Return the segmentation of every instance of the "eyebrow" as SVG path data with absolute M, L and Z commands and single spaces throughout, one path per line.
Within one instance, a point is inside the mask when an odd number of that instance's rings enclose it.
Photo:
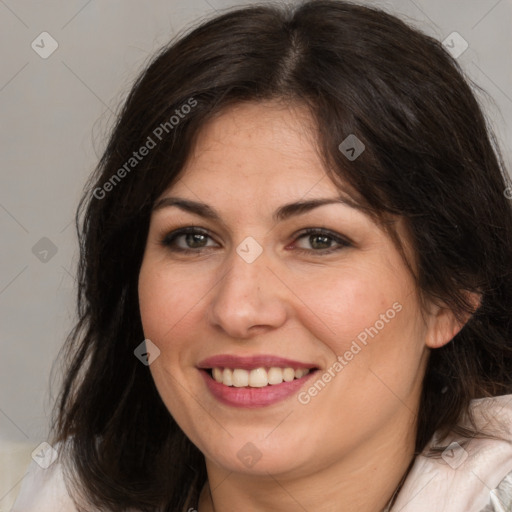
M 360 210 L 364 209 L 360 205 L 344 197 L 337 197 L 333 198 L 323 198 L 293 202 L 281 206 L 274 212 L 273 217 L 274 222 L 283 221 L 293 216 L 301 215 L 321 206 L 331 204 L 343 204 L 355 209 Z M 200 216 L 209 219 L 222 222 L 219 214 L 212 208 L 206 204 L 199 202 L 177 197 L 164 197 L 156 202 L 153 208 L 153 212 L 168 207 L 177 207 L 183 210 Z

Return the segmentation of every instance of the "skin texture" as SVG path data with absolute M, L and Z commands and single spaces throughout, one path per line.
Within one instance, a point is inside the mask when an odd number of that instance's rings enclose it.
M 312 123 L 305 109 L 270 102 L 244 104 L 228 109 L 202 129 L 194 151 L 179 179 L 163 195 L 204 202 L 217 211 L 222 221 L 207 219 L 174 206 L 153 210 L 139 281 L 140 310 L 145 336 L 160 348 L 161 354 L 149 367 L 163 402 L 188 437 L 205 455 L 209 481 L 200 497 L 199 512 L 308 510 L 377 512 L 384 509 L 413 457 L 417 408 L 429 349 L 448 343 L 460 328 L 449 310 L 433 305 L 422 312 L 414 280 L 389 236 L 365 213 L 345 204 L 329 204 L 275 223 L 272 213 L 283 204 L 303 200 L 339 197 L 340 189 L 328 178 L 315 148 Z M 208 390 L 196 365 L 203 359 L 217 354 L 251 355 L 270 354 L 309 363 L 325 371 L 348 350 L 359 333 L 372 326 L 397 302 L 403 307 L 308 404 L 300 404 L 296 394 L 279 403 L 256 409 L 237 408 L 219 403 Z M 176 252 L 160 243 L 169 232 L 192 225 L 208 231 L 198 247 L 184 235 L 174 241 L 174 247 L 191 248 L 191 254 Z M 248 264 L 235 250 L 250 235 L 264 250 L 254 262 Z M 352 242 L 348 247 L 312 235 L 300 236 L 305 228 L 325 228 Z M 248 441 L 262 454 L 259 462 L 247 468 L 236 455 Z M 340 248 L 327 255 L 323 248 Z M 405 237 L 405 229 L 398 223 L 399 232 Z

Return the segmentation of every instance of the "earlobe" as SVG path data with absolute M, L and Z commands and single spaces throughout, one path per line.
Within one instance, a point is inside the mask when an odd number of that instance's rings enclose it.
M 433 349 L 442 347 L 451 341 L 462 329 L 480 305 L 481 301 L 481 295 L 473 292 L 467 292 L 467 299 L 472 308 L 472 313 L 468 312 L 458 319 L 452 310 L 447 307 L 435 306 L 431 314 L 431 318 L 430 323 L 426 337 L 426 345 Z
M 429 348 L 436 349 L 445 345 L 451 341 L 462 328 L 463 324 L 457 321 L 452 311 L 446 308 L 439 308 L 437 312 L 433 316 L 426 337 L 426 344 Z

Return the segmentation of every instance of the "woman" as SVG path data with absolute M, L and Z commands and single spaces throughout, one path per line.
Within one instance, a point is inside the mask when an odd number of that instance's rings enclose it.
M 80 319 L 68 341 L 66 355 L 71 359 L 55 416 L 51 442 L 60 456 L 50 467 L 25 480 L 16 510 L 57 509 L 61 500 L 63 510 L 149 510 L 216 512 L 231 510 L 410 511 L 480 512 L 511 510 L 512 460 L 512 214 L 501 157 L 475 98 L 460 69 L 441 44 L 382 11 L 338 1 L 312 1 L 291 8 L 251 7 L 231 11 L 204 23 L 160 52 L 134 85 L 81 205 Z

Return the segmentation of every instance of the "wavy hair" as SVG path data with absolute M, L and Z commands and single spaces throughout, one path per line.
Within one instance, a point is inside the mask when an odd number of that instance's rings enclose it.
M 512 208 L 504 193 L 508 181 L 497 143 L 474 92 L 476 88 L 441 43 L 382 10 L 341 1 L 318 0 L 283 6 L 262 4 L 230 10 L 203 21 L 168 44 L 148 64 L 132 86 L 113 127 L 106 147 L 75 214 L 80 246 L 78 277 L 78 320 L 62 349 L 64 379 L 52 415 L 51 443 L 62 442 L 61 458 L 77 503 L 80 496 L 101 510 L 181 511 L 195 506 L 207 475 L 203 456 L 177 425 L 160 398 L 149 371 L 133 354 L 144 338 L 140 317 L 137 284 L 154 200 L 177 179 L 192 150 L 198 133 L 208 120 L 236 103 L 272 100 L 306 105 L 316 126 L 319 152 L 332 179 L 350 186 L 360 201 L 381 223 L 390 215 L 405 219 L 416 261 L 414 274 L 421 297 L 448 305 L 460 318 L 471 315 L 464 327 L 446 346 L 431 351 L 423 385 L 416 437 L 416 454 L 422 451 L 435 432 L 452 431 L 463 417 L 470 417 L 470 400 L 512 392 Z M 349 134 L 355 134 L 367 148 L 357 160 L 349 161 L 337 147 Z M 476 311 L 467 298 L 470 291 L 481 295 L 481 304 Z M 466 437 L 486 435 L 475 428 L 459 430 Z M 399 248 L 403 242 L 390 230 Z

